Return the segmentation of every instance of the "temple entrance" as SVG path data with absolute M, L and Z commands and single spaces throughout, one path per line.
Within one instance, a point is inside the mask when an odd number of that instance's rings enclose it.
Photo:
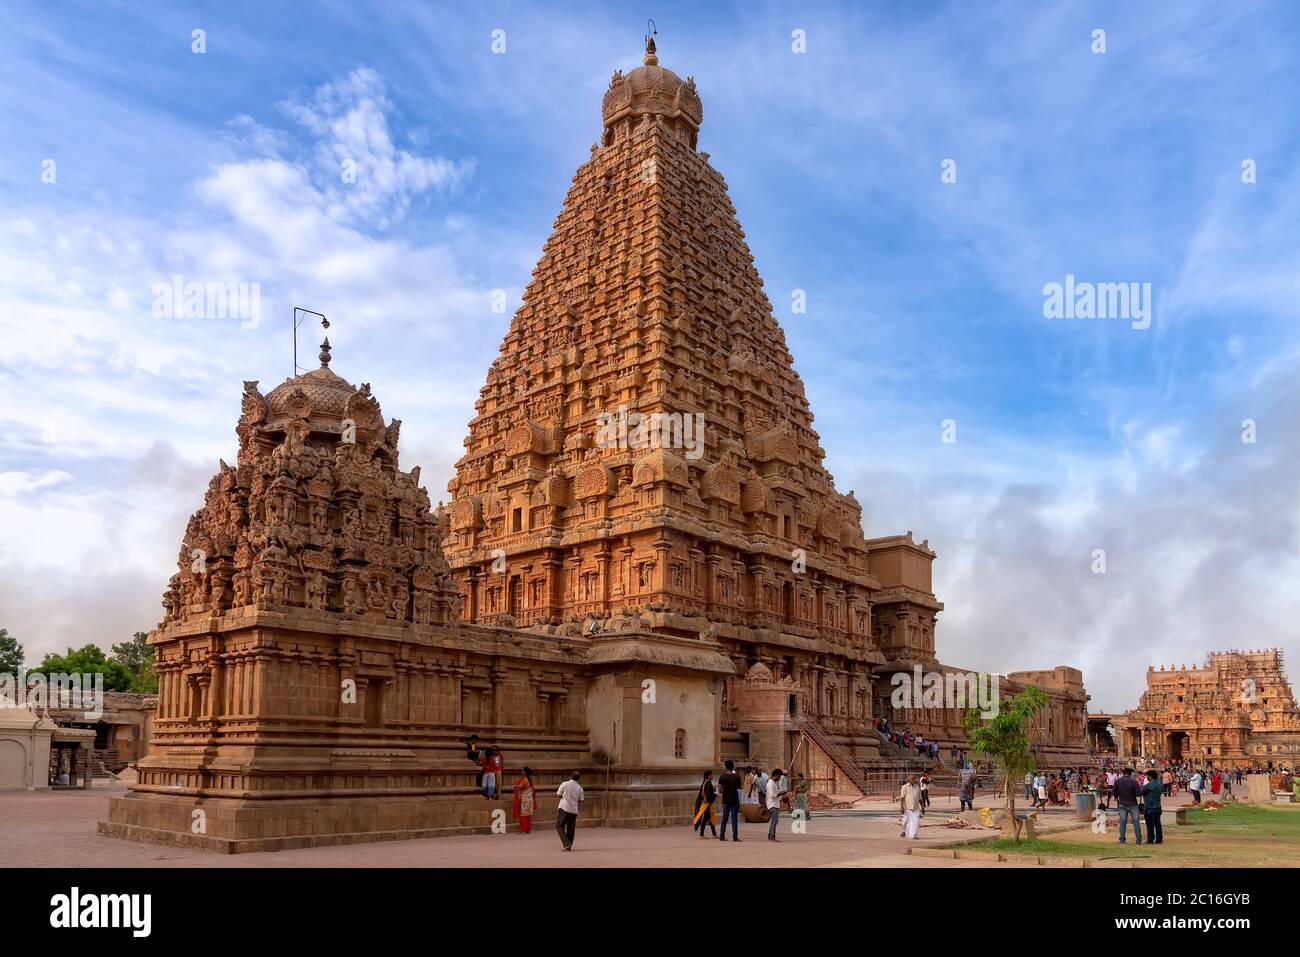
M 1188 736 L 1186 732 L 1169 732 L 1167 736 L 1167 744 L 1166 751 L 1171 761 L 1178 761 L 1182 760 L 1186 746 Z

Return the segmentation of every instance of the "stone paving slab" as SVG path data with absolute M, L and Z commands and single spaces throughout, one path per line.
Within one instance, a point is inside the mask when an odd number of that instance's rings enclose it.
M 766 824 L 741 824 L 741 845 L 700 838 L 686 827 L 622 829 L 580 826 L 574 852 L 563 853 L 551 823 L 538 818 L 533 834 L 474 835 L 230 855 L 108 838 L 96 833 L 96 823 L 105 818 L 109 797 L 124 794 L 123 786 L 98 781 L 92 791 L 0 792 L 0 867 L 414 867 L 477 866 L 652 867 L 785 866 L 808 867 L 959 867 L 1000 866 L 984 861 L 932 858 L 907 854 L 910 849 L 949 843 L 959 836 L 974 839 L 994 832 L 949 829 L 942 825 L 955 812 L 934 807 L 923 823 L 918 841 L 900 839 L 897 805 L 882 801 L 866 802 L 852 813 L 814 813 L 804 834 L 791 833 L 789 818 L 783 815 L 779 843 L 766 841 Z

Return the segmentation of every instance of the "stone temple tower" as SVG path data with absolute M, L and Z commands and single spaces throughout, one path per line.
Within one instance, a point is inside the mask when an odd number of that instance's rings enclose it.
M 478 400 L 454 480 L 446 551 L 459 589 L 463 620 L 559 634 L 591 633 L 631 617 L 659 633 L 718 642 L 737 669 L 723 691 L 722 753 L 742 758 L 750 740 L 740 678 L 758 663 L 789 688 L 788 725 L 817 725 L 862 759 L 873 758 L 871 666 L 885 662 L 872 639 L 872 597 L 883 585 L 872 572 L 857 499 L 835 489 L 804 390 L 721 177 L 697 147 L 704 111 L 695 83 L 662 66 L 651 38 L 641 68 L 614 74 L 602 103 L 603 130 L 589 160 L 579 168 Z M 931 629 L 938 603 L 923 606 Z

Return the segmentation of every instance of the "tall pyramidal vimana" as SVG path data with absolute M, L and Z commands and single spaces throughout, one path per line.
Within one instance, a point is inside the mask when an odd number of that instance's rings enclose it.
M 152 744 L 127 795 L 112 798 L 100 834 L 236 852 L 497 830 L 510 820 L 509 784 L 525 765 L 533 770 L 543 814 L 554 813 L 554 787 L 575 770 L 584 773 L 586 824 L 645 826 L 688 822 L 702 773 L 726 759 L 805 772 L 814 791 L 844 794 L 867 788 L 865 769 L 902 756 L 872 730 L 875 714 L 949 748 L 963 741 L 960 710 L 891 702 L 892 676 L 947 669 L 935 659 L 931 549 L 908 534 L 865 540 L 858 501 L 833 486 L 804 393 L 720 176 L 696 148 L 703 110 L 693 82 L 659 66 L 652 40 L 641 68 L 614 76 L 603 102 L 603 138 L 579 171 L 476 406 L 449 509 L 432 508 L 417 468 L 398 468 L 400 420 L 386 420 L 368 383 L 357 387 L 334 371 L 328 340 L 319 366 L 265 392 L 245 381 L 234 466 L 222 462 L 186 529 L 160 624 L 148 637 L 156 652 L 160 697 Z M 1034 682 L 1051 696 L 1035 738 L 1053 759 L 1082 753 L 1085 693 L 1076 669 L 1010 674 L 1003 691 Z M 503 752 L 505 800 L 483 789 L 469 736 Z
M 480 396 L 453 482 L 448 555 L 459 587 L 463 620 L 574 635 L 636 625 L 678 638 L 716 642 L 737 671 L 721 688 L 722 754 L 743 759 L 754 751 L 742 678 L 752 670 L 798 691 L 792 723 L 830 735 L 858 763 L 878 756 L 873 711 L 937 740 L 962 739 L 960 711 L 928 708 L 897 714 L 889 707 L 889 675 L 920 664 L 933 669 L 936 601 L 931 585 L 932 550 L 907 535 L 865 540 L 857 498 L 836 490 L 802 385 L 721 176 L 697 147 L 704 109 L 694 83 L 661 66 L 651 38 L 642 67 L 613 77 L 603 101 L 603 137 L 579 169 Z M 1083 752 L 1086 695 L 1078 671 L 1060 668 L 1033 675 L 1054 696 L 1040 736 L 1076 758 Z M 643 415 L 642 434 L 624 424 Z
M 742 675 L 756 661 L 814 694 L 807 712 L 847 736 L 862 756 L 876 751 L 869 729 L 872 665 L 885 661 L 871 642 L 871 602 L 880 587 L 870 570 L 858 501 L 837 491 L 827 470 L 805 393 L 721 176 L 696 147 L 704 111 L 694 83 L 659 65 L 652 38 L 642 68 L 614 75 L 603 101 L 603 136 L 576 175 L 480 397 L 453 483 L 448 556 L 460 585 L 464 619 L 581 634 L 630 618 L 667 635 L 718 642 Z M 929 628 L 938 605 L 930 595 L 917 595 L 918 627 Z M 736 696 L 723 701 L 723 728 L 737 731 Z M 640 433 L 625 424 L 632 413 L 646 417 Z

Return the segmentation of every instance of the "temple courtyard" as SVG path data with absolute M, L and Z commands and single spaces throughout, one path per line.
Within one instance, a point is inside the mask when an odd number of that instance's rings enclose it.
M 1076 822 L 1073 809 L 1053 808 L 1038 814 L 1045 839 L 1022 848 L 1028 854 L 1000 864 L 994 860 L 910 855 L 908 846 L 935 851 L 942 845 L 994 836 L 996 832 L 944 827 L 956 811 L 956 800 L 941 796 L 924 819 L 918 841 L 906 842 L 899 838 L 897 807 L 876 798 L 859 803 L 858 809 L 814 812 L 804 834 L 792 834 L 788 818 L 782 818 L 779 845 L 766 842 L 766 824 L 741 824 L 742 847 L 699 837 L 685 826 L 642 829 L 583 827 L 581 819 L 574 853 L 564 854 L 549 822 L 538 817 L 532 835 L 510 833 L 357 844 L 232 855 L 109 838 L 96 834 L 96 822 L 104 817 L 109 797 L 123 794 L 123 786 L 97 781 L 94 789 L 53 792 L 13 792 L 0 794 L 0 867 L 453 867 L 457 866 L 676 867 L 760 866 L 805 867 L 999 867 L 1035 864 L 1039 855 L 1087 857 L 1099 862 L 1153 857 L 1146 847 L 1119 848 L 1113 828 L 1102 838 Z M 1300 833 L 1300 808 L 1234 808 L 1193 827 L 1178 828 L 1172 810 L 1188 804 L 1185 795 L 1166 803 L 1167 844 L 1160 849 L 1160 862 L 1194 865 L 1286 865 Z

